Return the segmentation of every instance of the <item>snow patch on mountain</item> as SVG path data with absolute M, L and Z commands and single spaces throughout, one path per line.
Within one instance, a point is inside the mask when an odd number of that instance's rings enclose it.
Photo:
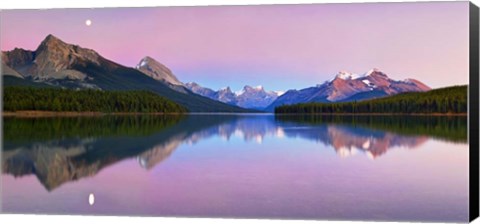
M 369 76 L 373 74 L 375 72 L 380 72 L 380 70 L 376 68 L 373 68 L 371 69 L 362 76 L 366 77 L 364 76 Z
M 336 78 L 341 78 L 339 79 L 347 80 L 356 79 L 360 77 L 358 74 L 351 73 L 346 71 L 340 71 L 336 76 Z
M 273 91 L 278 95 L 276 96 L 280 96 L 284 94 L 286 92 L 284 91 Z

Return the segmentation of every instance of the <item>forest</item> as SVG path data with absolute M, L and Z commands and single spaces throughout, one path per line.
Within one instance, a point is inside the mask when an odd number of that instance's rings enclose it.
M 3 111 L 9 112 L 24 111 L 44 111 L 67 112 L 93 112 L 116 113 L 126 112 L 151 113 L 183 113 L 188 111 L 185 108 L 169 100 L 154 93 L 146 91 L 112 91 L 90 90 L 75 90 L 55 88 L 14 87 L 10 86 L 3 89 Z
M 416 92 L 404 93 L 392 96 L 362 101 L 335 103 L 306 103 L 281 106 L 275 108 L 275 113 L 280 114 L 343 114 L 372 114 L 376 113 L 393 114 L 466 114 L 468 102 L 468 85 L 456 86 L 436 89 L 426 92 Z
M 409 136 L 426 135 L 433 138 L 462 143 L 467 142 L 468 128 L 467 116 L 408 116 L 408 119 L 404 116 L 372 115 L 333 115 L 303 114 L 299 115 L 293 114 L 275 114 L 275 120 L 279 122 L 283 122 L 295 124 L 301 124 L 317 126 L 322 125 L 342 125 L 346 127 L 365 128 L 373 130 L 379 130 Z
M 181 114 L 157 115 L 143 114 L 136 116 L 91 116 L 41 117 L 24 118 L 12 117 L 6 117 L 3 119 L 4 141 L 5 148 L 9 148 L 10 144 L 21 143 L 27 141 L 48 141 L 54 139 L 83 138 L 115 137 L 122 136 L 128 136 L 137 137 L 148 136 L 173 126 L 180 122 L 185 116 Z

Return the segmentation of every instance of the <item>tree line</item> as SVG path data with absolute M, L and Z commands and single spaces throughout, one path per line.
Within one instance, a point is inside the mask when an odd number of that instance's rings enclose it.
M 350 114 L 363 113 L 388 113 L 411 114 L 430 114 L 434 113 L 447 114 L 458 114 L 467 113 L 468 100 L 467 98 L 468 86 L 456 86 L 437 89 L 425 92 L 416 92 L 404 93 L 392 96 L 357 102 L 325 103 L 306 103 L 280 106 L 275 108 L 275 113 L 294 113 L 315 114 L 330 113 L 337 114 L 346 113 Z
M 101 116 L 47 117 L 34 117 L 30 118 L 4 117 L 3 121 L 4 139 L 5 143 L 11 143 L 37 141 L 46 141 L 58 139 L 64 139 L 77 137 L 82 138 L 91 138 L 125 136 L 138 137 L 151 135 L 157 133 L 175 125 L 183 119 L 185 115 L 181 114 L 161 115 L 153 115 L 143 114 L 136 116 Z
M 154 93 L 146 91 L 113 91 L 91 90 L 77 90 L 54 88 L 12 87 L 4 87 L 3 98 L 3 110 L 12 112 L 29 110 L 38 111 L 77 112 L 104 112 L 108 113 L 119 112 L 162 113 L 182 113 L 188 110 L 176 103 Z
M 337 115 L 307 114 L 276 114 L 274 119 L 278 122 L 300 124 L 316 126 L 327 125 L 338 125 L 346 127 L 358 128 L 365 128 L 375 130 L 379 130 L 409 136 L 413 136 L 426 135 L 433 138 L 463 143 L 467 142 L 468 128 L 468 121 L 466 116 L 409 116 L 371 115 L 349 115 L 351 114 Z

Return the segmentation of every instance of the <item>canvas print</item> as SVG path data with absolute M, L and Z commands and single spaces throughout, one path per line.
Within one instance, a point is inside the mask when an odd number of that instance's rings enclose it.
M 429 2 L 421 3 L 331 4 L 127 8 L 23 10 L 1 10 L 0 34 L 3 102 L 1 208 L 3 213 L 247 218 L 450 222 L 466 222 L 469 216 L 469 152 L 468 129 L 469 47 L 469 2 Z

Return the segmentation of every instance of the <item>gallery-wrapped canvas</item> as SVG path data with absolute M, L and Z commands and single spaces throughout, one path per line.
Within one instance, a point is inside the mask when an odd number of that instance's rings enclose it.
M 450 2 L 270 5 L 119 8 L 28 10 L 1 10 L 0 31 L 2 91 L 1 213 L 187 217 L 443 222 L 469 222 L 478 216 L 479 107 L 478 8 L 469 1 Z

